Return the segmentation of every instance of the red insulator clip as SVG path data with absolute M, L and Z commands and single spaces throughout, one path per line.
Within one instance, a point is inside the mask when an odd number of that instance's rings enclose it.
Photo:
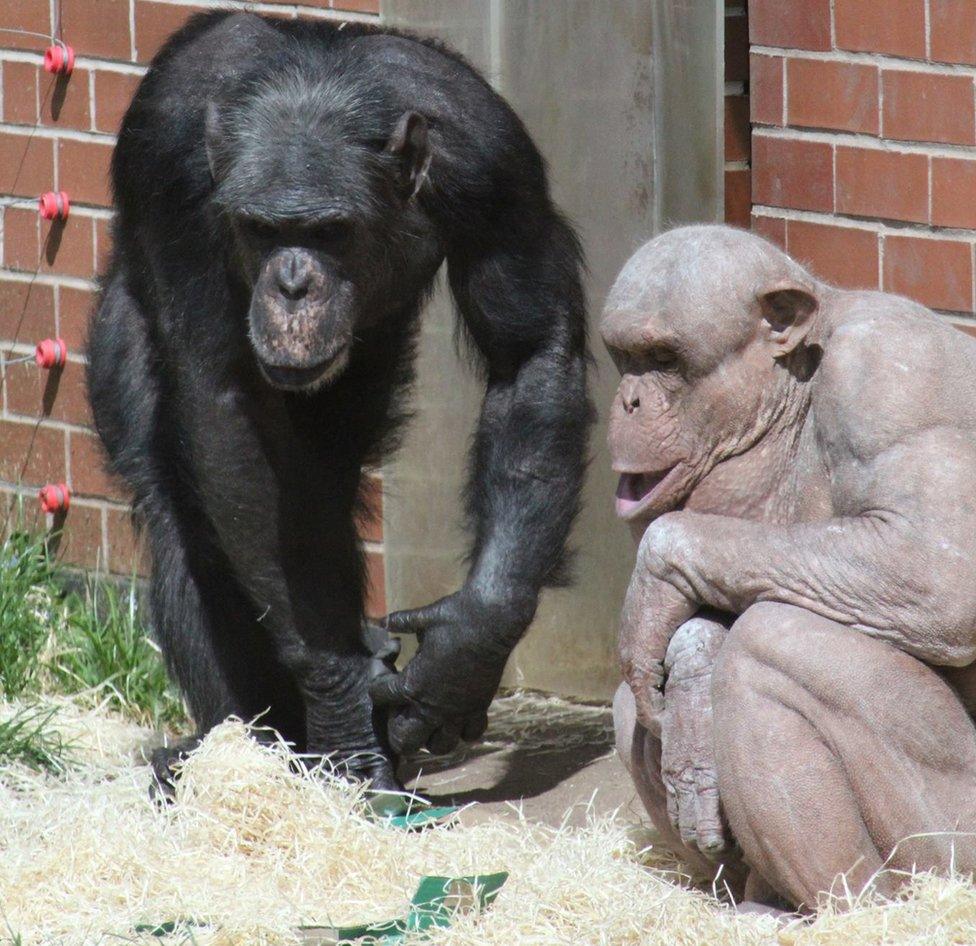
M 46 220 L 58 220 L 63 221 L 68 219 L 70 211 L 69 194 L 65 191 L 48 192 L 41 195 L 38 202 L 38 210 L 41 217 Z
M 49 338 L 43 340 L 36 345 L 34 358 L 37 366 L 44 369 L 61 368 L 66 364 L 67 346 L 61 338 Z
M 70 491 L 66 483 L 46 484 L 39 492 L 38 496 L 42 510 L 46 513 L 66 512 L 70 505 Z
M 46 49 L 44 56 L 44 68 L 46 72 L 57 75 L 71 75 L 75 62 L 75 54 L 72 47 L 60 40 L 56 40 L 53 44 Z

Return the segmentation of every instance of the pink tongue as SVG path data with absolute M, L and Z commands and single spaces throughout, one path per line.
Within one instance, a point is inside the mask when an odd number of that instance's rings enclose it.
M 618 484 L 615 507 L 618 516 L 625 516 L 641 502 L 665 476 L 667 471 L 661 473 L 647 474 L 640 474 L 626 473 L 621 475 Z

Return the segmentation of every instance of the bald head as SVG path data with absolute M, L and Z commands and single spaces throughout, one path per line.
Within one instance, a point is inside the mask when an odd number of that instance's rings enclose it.
M 600 332 L 622 375 L 611 418 L 610 443 L 616 469 L 623 474 L 617 509 L 625 518 L 651 518 L 678 505 L 715 464 L 760 434 L 788 377 L 783 363 L 802 343 L 815 322 L 824 287 L 779 249 L 752 233 L 721 226 L 691 226 L 667 232 L 646 243 L 626 264 L 609 293 Z
M 776 246 L 748 231 L 714 225 L 687 226 L 663 233 L 643 245 L 626 263 L 607 297 L 601 331 L 608 344 L 623 342 L 624 346 L 650 336 L 675 336 L 693 354 L 699 354 L 711 365 L 717 352 L 716 336 L 725 347 L 735 346 L 751 335 L 762 314 L 762 301 L 766 295 L 787 289 L 815 294 L 820 287 L 814 278 Z

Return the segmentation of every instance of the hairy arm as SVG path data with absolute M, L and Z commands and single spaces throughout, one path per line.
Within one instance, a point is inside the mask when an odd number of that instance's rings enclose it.
M 399 677 L 384 678 L 373 687 L 377 700 L 402 706 L 390 724 L 391 742 L 399 752 L 426 744 L 435 751 L 448 750 L 459 737 L 475 738 L 483 728 L 487 707 L 496 691 L 509 654 L 533 618 L 541 586 L 561 580 L 565 541 L 577 509 L 585 462 L 587 432 L 592 414 L 586 395 L 586 351 L 579 253 L 574 234 L 547 204 L 510 222 L 495 238 L 448 256 L 450 281 L 463 321 L 486 372 L 486 392 L 473 445 L 467 503 L 474 536 L 469 575 L 461 590 L 425 608 L 389 616 L 389 630 L 417 632 L 420 650 Z

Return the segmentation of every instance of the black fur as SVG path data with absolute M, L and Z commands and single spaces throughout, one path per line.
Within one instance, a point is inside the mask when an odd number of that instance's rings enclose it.
M 232 713 L 247 719 L 270 708 L 265 720 L 304 751 L 376 754 L 376 763 L 350 764 L 383 780 L 389 775 L 384 728 L 374 724 L 362 643 L 363 566 L 353 521 L 362 467 L 379 461 L 394 444 L 411 378 L 417 318 L 443 258 L 461 318 L 486 373 L 486 398 L 473 449 L 468 504 L 474 531 L 471 572 L 464 589 L 466 625 L 453 635 L 469 656 L 486 640 L 487 661 L 501 664 L 533 615 L 539 587 L 559 576 L 564 541 L 577 507 L 590 413 L 585 391 L 584 306 L 577 239 L 550 203 L 542 160 L 515 114 L 461 58 L 437 45 L 387 30 L 210 13 L 193 18 L 157 55 L 124 120 L 113 162 L 115 248 L 90 333 L 88 381 L 96 425 L 115 471 L 132 487 L 136 518 L 146 529 L 151 556 L 154 631 L 202 733 Z M 287 225 L 292 214 L 339 206 L 354 222 L 353 244 L 336 263 L 326 251 L 315 271 L 347 289 L 328 304 L 348 308 L 352 337 L 349 366 L 333 383 L 307 394 L 273 387 L 258 368 L 253 277 L 233 217 L 248 200 Z M 455 655 L 440 654 L 436 670 L 447 682 L 410 696 L 447 716 L 483 708 Z M 399 120 L 408 111 L 426 118 L 431 166 L 404 182 L 404 158 L 388 145 Z M 279 132 L 274 117 L 299 110 Z M 493 692 L 499 668 L 484 671 Z

